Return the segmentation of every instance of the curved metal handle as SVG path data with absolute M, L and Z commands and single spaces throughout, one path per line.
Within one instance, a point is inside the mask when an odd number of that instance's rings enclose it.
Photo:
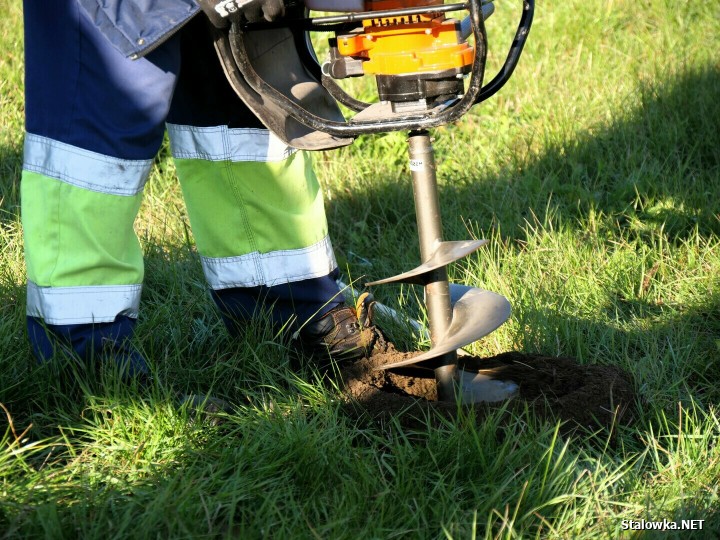
M 534 0 L 523 0 L 523 10 L 519 24 L 512 44 L 504 64 L 498 73 L 487 85 L 482 88 L 479 96 L 475 103 L 479 103 L 486 100 L 491 97 L 501 89 L 510 78 L 518 62 L 531 28 L 534 15 L 534 8 L 535 4 Z

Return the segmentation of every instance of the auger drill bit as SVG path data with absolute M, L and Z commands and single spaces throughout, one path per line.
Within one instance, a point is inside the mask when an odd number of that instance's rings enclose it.
M 457 366 L 457 350 L 489 334 L 510 317 L 510 304 L 502 295 L 469 286 L 462 296 L 452 303 L 446 267 L 450 263 L 466 256 L 486 244 L 487 240 L 459 241 L 443 241 L 435 161 L 430 136 L 426 130 L 410 131 L 408 142 L 420 249 L 422 263 L 413 270 L 368 284 L 373 285 L 395 282 L 422 284 L 425 288 L 425 296 L 432 346 L 429 351 L 404 361 L 386 365 L 382 369 L 396 368 L 433 359 L 439 399 L 447 401 L 454 400 L 460 383 L 462 399 L 472 401 L 482 399 L 481 394 L 488 394 L 487 385 L 497 382 L 481 378 L 459 377 Z M 473 393 L 478 394 L 478 399 L 469 398 Z

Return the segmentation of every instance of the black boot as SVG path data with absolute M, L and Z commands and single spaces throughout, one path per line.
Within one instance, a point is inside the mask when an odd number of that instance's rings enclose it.
M 372 323 L 373 302 L 369 294 L 365 293 L 358 298 L 355 308 L 344 306 L 336 307 L 317 320 L 305 324 L 296 335 L 296 344 L 301 351 L 322 366 L 328 365 L 331 359 L 337 363 L 347 362 L 370 356 L 377 341 L 382 336 Z

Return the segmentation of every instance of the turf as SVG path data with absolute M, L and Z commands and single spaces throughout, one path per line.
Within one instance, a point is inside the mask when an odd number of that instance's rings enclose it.
M 577 358 L 580 363 L 619 366 L 630 373 L 639 397 L 636 423 L 567 437 L 556 422 L 539 419 L 532 411 L 490 414 L 480 426 L 463 414 L 453 421 L 429 418 L 411 431 L 392 419 L 381 423 L 349 416 L 339 404 L 337 389 L 291 374 L 287 350 L 261 319 L 242 340 L 228 337 L 207 294 L 172 162 L 165 147 L 157 159 L 136 226 L 146 255 L 146 280 L 136 343 L 152 363 L 157 382 L 148 390 L 124 386 L 110 373 L 92 376 L 81 367 L 35 366 L 25 337 L 24 272 L 18 198 L 23 136 L 22 15 L 18 3 L 0 0 L 0 404 L 0 534 L 7 537 L 88 538 L 397 538 L 573 538 L 634 537 L 639 531 L 623 530 L 629 521 L 703 519 L 703 530 L 652 533 L 646 536 L 712 538 L 720 528 L 720 418 L 718 414 L 720 361 L 720 71 L 717 55 L 720 8 L 715 2 L 597 0 L 538 3 L 535 25 L 515 76 L 500 93 L 455 124 L 434 131 L 446 239 L 489 238 L 491 244 L 451 269 L 451 279 L 503 293 L 514 305 L 511 321 L 470 349 L 482 356 L 511 350 Z M 347 149 L 315 155 L 326 198 L 331 234 L 346 279 L 363 283 L 415 267 L 419 258 L 404 133 L 361 138 Z M 490 22 L 491 71 L 497 68 L 511 39 L 519 2 L 499 0 Z M 218 423 L 179 404 L 178 395 L 207 391 L 229 400 L 235 409 Z M 418 290 L 386 286 L 375 291 L 379 300 L 423 320 Z M 421 337 L 399 327 L 392 337 L 408 348 L 426 346 Z

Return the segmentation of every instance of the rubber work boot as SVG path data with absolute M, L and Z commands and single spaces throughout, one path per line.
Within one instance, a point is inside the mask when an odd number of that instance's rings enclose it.
M 301 349 L 304 354 L 313 358 L 320 366 L 327 365 L 330 360 L 340 363 L 351 361 L 370 356 L 374 345 L 381 336 L 379 332 L 372 324 L 372 320 L 374 301 L 369 293 L 363 293 L 357 300 L 355 307 L 340 306 L 330 311 L 318 320 L 307 324 L 299 331 L 297 340 Z

